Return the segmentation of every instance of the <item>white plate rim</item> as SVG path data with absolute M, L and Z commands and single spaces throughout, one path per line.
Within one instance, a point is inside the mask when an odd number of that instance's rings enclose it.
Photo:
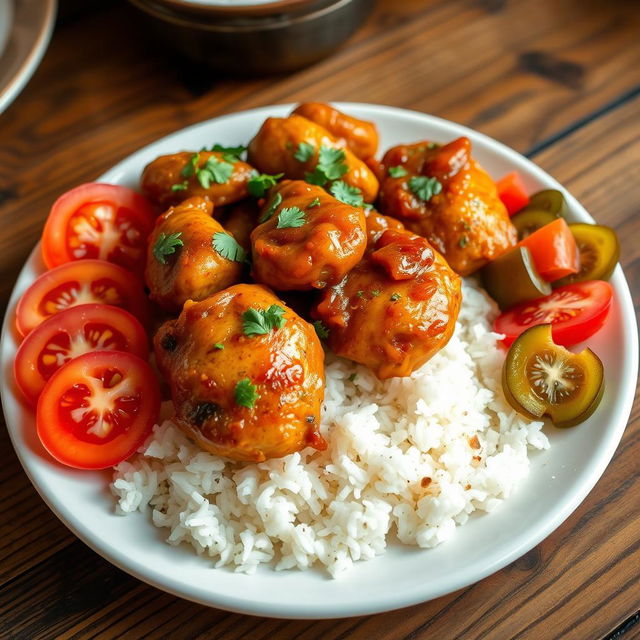
M 330 608 L 320 603 L 301 602 L 293 603 L 248 602 L 242 595 L 215 593 L 213 598 L 210 589 L 195 584 L 188 588 L 164 574 L 122 553 L 112 545 L 105 545 L 87 523 L 76 517 L 72 510 L 45 487 L 40 486 L 31 471 L 29 457 L 17 431 L 11 426 L 6 407 L 11 392 L 11 380 L 7 380 L 9 368 L 4 360 L 5 344 L 10 338 L 12 317 L 19 290 L 14 288 L 4 320 L 0 348 L 3 358 L 2 384 L 0 394 L 11 441 L 25 471 L 47 505 L 72 532 L 96 552 L 121 569 L 147 583 L 175 595 L 202 604 L 240 613 L 287 618 L 320 619 L 372 614 L 412 605 L 444 595 L 474 583 L 504 567 L 530 550 L 557 528 L 581 503 L 599 479 L 613 456 L 626 426 L 633 402 L 638 369 L 638 337 L 632 300 L 622 269 L 618 266 L 611 280 L 615 287 L 623 325 L 628 341 L 625 348 L 628 358 L 623 364 L 625 385 L 617 395 L 613 409 L 614 419 L 605 447 L 583 472 L 581 481 L 546 520 L 503 552 L 492 557 L 478 570 L 464 579 L 448 580 L 444 576 L 438 588 L 413 589 L 410 593 L 391 593 L 382 598 L 356 604 L 352 601 L 333 603 Z M 358 103 L 335 103 L 338 107 L 372 119 L 381 114 L 395 115 L 419 125 L 429 124 L 462 135 L 467 135 L 476 143 L 482 142 L 508 160 L 513 169 L 524 169 L 552 188 L 560 188 L 567 194 L 570 206 L 582 219 L 592 220 L 588 213 L 556 180 L 519 153 L 485 135 L 441 118 L 389 106 Z M 132 154 L 101 176 L 98 180 L 117 182 L 121 165 L 145 154 L 152 145 L 166 143 L 214 123 L 219 126 L 233 118 L 251 115 L 257 119 L 289 110 L 293 104 L 268 106 L 230 114 L 192 125 L 162 138 Z M 24 271 L 38 250 L 37 245 L 22 271 Z

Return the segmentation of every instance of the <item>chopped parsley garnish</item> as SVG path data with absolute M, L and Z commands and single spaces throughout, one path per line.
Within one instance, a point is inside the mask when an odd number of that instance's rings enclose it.
M 215 143 L 211 148 L 211 152 L 218 152 L 222 154 L 225 161 L 232 163 L 238 162 L 241 158 L 240 157 L 247 149 L 247 147 L 242 145 L 228 147 Z
M 283 177 L 283 173 L 273 175 L 267 174 L 256 174 L 251 177 L 248 182 L 248 189 L 250 194 L 255 197 L 259 198 L 263 197 L 268 190 L 276 184 L 279 179 Z
M 395 302 L 401 298 L 401 295 L 398 293 L 394 293 L 390 296 L 390 300 Z
M 319 197 L 317 197 L 309 203 L 306 208 L 309 209 L 309 208 L 313 208 L 319 206 L 320 206 L 321 202 Z
M 303 226 L 306 222 L 305 214 L 302 210 L 295 206 L 294 207 L 284 208 L 279 212 L 276 228 L 280 229 L 283 228 L 294 228 Z
M 217 251 L 222 257 L 232 261 L 241 262 L 245 261 L 246 257 L 246 252 L 230 234 L 225 232 L 218 232 L 213 235 L 212 245 L 215 251 Z
M 166 256 L 167 256 L 175 253 L 178 247 L 182 247 L 184 243 L 181 239 L 182 232 L 179 232 L 171 234 L 160 233 L 153 247 L 152 252 L 157 261 L 163 264 L 167 264 Z
M 469 240 L 467 236 L 466 235 L 462 235 L 459 239 L 458 244 L 460 248 L 463 248 L 467 246 L 469 242 Z
M 363 206 L 364 202 L 361 190 L 356 187 L 352 186 L 341 180 L 334 181 L 330 188 L 331 194 L 338 200 L 348 205 L 359 207 Z
M 250 308 L 242 314 L 243 333 L 248 336 L 263 335 L 268 334 L 270 331 L 279 329 L 285 324 L 286 320 L 284 317 L 285 309 L 278 305 L 272 305 L 266 310 L 262 310 Z
M 275 212 L 277 208 L 282 202 L 283 199 L 281 194 L 278 191 L 273 198 L 268 208 L 264 211 L 259 220 L 259 223 L 263 223 L 267 221 L 272 217 Z
M 296 151 L 294 154 L 294 158 L 300 162 L 306 162 L 312 158 L 315 153 L 315 149 L 314 145 L 305 142 L 301 142 L 298 146 Z
M 379 290 L 372 290 L 371 293 L 372 297 L 378 297 L 380 295 L 381 291 Z
M 171 190 L 174 192 L 186 190 L 188 187 L 188 180 L 187 182 L 186 180 L 181 183 L 179 183 L 172 185 Z
M 305 173 L 305 180 L 310 183 L 315 185 L 324 186 L 328 181 L 337 180 L 343 176 L 349 170 L 345 163 L 346 155 L 344 150 L 323 146 L 320 147 L 317 165 L 313 171 Z
M 222 350 L 224 349 L 224 345 L 222 343 L 216 342 L 218 343 L 214 343 L 213 347 L 217 350 Z
M 324 339 L 328 338 L 329 334 L 329 329 L 324 325 L 322 321 L 319 320 L 312 323 L 317 335 L 320 339 Z
M 435 195 L 439 194 L 442 190 L 442 185 L 435 177 L 419 176 L 412 176 L 409 181 L 409 188 L 418 198 L 426 202 L 430 200 Z
M 252 384 L 249 378 L 242 378 L 236 385 L 234 392 L 235 401 L 237 405 L 250 409 L 252 409 L 259 396 L 256 385 Z
M 389 167 L 388 172 L 389 176 L 393 178 L 397 178 L 407 176 L 408 172 L 403 166 L 399 165 L 397 166 Z
M 362 298 L 364 295 L 364 291 L 362 290 L 358 290 L 356 294 L 356 295 L 358 298 Z

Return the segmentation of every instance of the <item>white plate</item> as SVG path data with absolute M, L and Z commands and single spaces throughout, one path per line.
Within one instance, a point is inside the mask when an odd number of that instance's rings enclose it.
M 0 0 L 0 5 L 4 3 L 7 7 L 0 6 L 0 22 L 5 16 L 12 17 L 11 28 L 3 47 L 0 47 L 0 114 L 4 111 L 19 94 L 37 69 L 49 43 L 55 20 L 57 4 L 56 0 L 14 0 Z M 3 28 L 0 23 L 0 33 Z
M 16 347 L 13 329 L 13 313 L 18 297 L 42 267 L 36 250 L 19 276 L 4 323 L 2 346 L 2 401 L 11 438 L 25 470 L 47 504 L 75 534 L 106 559 L 140 579 L 169 592 L 200 603 L 239 612 L 279 617 L 322 618 L 368 614 L 397 608 L 432 599 L 471 584 L 496 571 L 531 549 L 562 523 L 591 490 L 610 461 L 625 428 L 631 408 L 637 375 L 637 334 L 631 298 L 621 268 L 617 268 L 611 280 L 616 295 L 607 325 L 589 343 L 605 364 L 607 388 L 601 406 L 589 420 L 576 428 L 564 430 L 547 429 L 552 448 L 532 455 L 531 473 L 511 498 L 492 514 L 472 518 L 452 540 L 430 551 L 392 545 L 385 555 L 358 564 L 348 575 L 335 581 L 319 570 L 278 572 L 263 567 L 253 576 L 213 569 L 211 561 L 195 555 L 190 549 L 169 547 L 162 541 L 167 532 L 155 528 L 143 514 L 121 517 L 113 514 L 114 501 L 107 488 L 110 474 L 81 472 L 59 466 L 45 454 L 34 433 L 34 416 L 19 400 L 12 381 L 11 368 Z M 337 105 L 358 117 L 375 120 L 381 133 L 381 148 L 422 139 L 446 141 L 465 134 L 473 141 L 475 155 L 495 178 L 517 169 L 530 192 L 545 188 L 562 188 L 555 180 L 517 153 L 483 135 L 441 119 L 395 108 L 358 104 Z M 268 115 L 284 115 L 292 107 L 280 105 L 229 115 L 184 129 L 135 153 L 99 178 L 108 182 L 136 186 L 142 167 L 156 156 L 184 149 L 197 149 L 215 142 L 234 144 L 248 141 Z M 593 220 L 574 198 L 566 194 L 574 219 L 589 222 Z

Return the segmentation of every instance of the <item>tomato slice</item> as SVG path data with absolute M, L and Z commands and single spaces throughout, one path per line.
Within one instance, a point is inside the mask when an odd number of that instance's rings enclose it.
M 54 373 L 43 389 L 37 405 L 37 431 L 43 445 L 54 458 L 66 465 L 83 469 L 100 469 L 109 467 L 126 459 L 136 451 L 150 433 L 158 415 L 160 404 L 160 395 L 156 379 L 149 364 L 133 354 L 116 351 L 94 351 L 79 356 L 68 362 Z
M 156 214 L 150 204 L 144 197 L 132 190 L 123 186 L 97 183 L 82 184 L 64 194 L 54 203 L 45 225 L 42 238 L 42 252 L 45 264 L 51 268 L 67 262 L 82 259 L 100 259 L 116 263 L 138 274 L 143 274 L 146 257 L 147 239 L 154 225 Z
M 531 252 L 538 273 L 548 282 L 552 282 L 570 274 L 577 273 L 579 269 L 579 254 L 575 239 L 569 227 L 564 219 L 559 218 L 547 224 L 520 241 L 519 246 L 526 246 Z
M 507 209 L 510 216 L 515 214 L 526 206 L 530 200 L 520 176 L 517 172 L 512 172 L 496 182 L 496 185 L 499 197 Z
M 135 317 L 123 309 L 103 304 L 88 304 L 72 307 L 46 319 L 27 336 L 18 349 L 14 363 L 14 374 L 16 382 L 27 399 L 34 404 L 47 381 L 58 369 L 71 359 L 89 351 L 102 350 L 127 351 L 146 359 L 149 351 L 148 339 L 145 330 Z
M 551 294 L 518 305 L 501 314 L 495 321 L 494 328 L 497 333 L 505 334 L 504 343 L 509 346 L 519 335 L 532 326 L 550 323 L 552 327 L 552 339 L 558 345 L 569 346 L 582 342 L 591 336 L 603 326 L 610 309 L 613 292 L 611 285 L 603 281 L 587 281 L 557 288 Z
M 125 308 L 145 324 L 147 317 L 147 304 L 141 282 L 130 273 L 120 266 L 100 260 L 80 260 L 61 265 L 42 274 L 25 292 L 17 305 L 16 316 L 16 325 L 22 336 L 26 335 L 47 318 L 73 306 L 90 303 L 101 303 Z

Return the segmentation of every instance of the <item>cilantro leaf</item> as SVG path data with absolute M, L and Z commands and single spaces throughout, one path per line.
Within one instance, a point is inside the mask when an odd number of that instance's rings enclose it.
M 222 154 L 224 160 L 231 163 L 235 163 L 241 159 L 240 156 L 247 150 L 247 146 L 239 145 L 234 147 L 232 146 L 228 147 L 217 143 L 211 147 L 211 152 L 218 152 Z
M 327 178 L 324 172 L 320 168 L 316 167 L 313 172 L 305 172 L 305 181 L 311 184 L 319 186 L 323 186 L 327 183 Z
M 220 160 L 214 156 L 210 156 L 201 168 L 195 170 L 198 181 L 203 188 L 208 189 L 213 181 L 218 184 L 225 184 L 230 178 L 234 170 L 233 164 L 224 160 Z
M 312 144 L 304 142 L 300 142 L 295 153 L 294 154 L 294 158 L 300 162 L 306 162 L 312 158 L 315 153 L 315 148 Z
M 442 185 L 435 177 L 419 176 L 412 176 L 409 181 L 409 188 L 418 198 L 426 202 L 430 200 L 435 195 L 439 194 L 442 190 Z
M 389 176 L 393 178 L 397 178 L 407 176 L 408 172 L 403 166 L 399 165 L 397 166 L 389 167 L 388 172 Z
M 401 296 L 398 292 L 394 293 L 390 296 L 390 300 L 395 302 L 401 298 Z
M 246 252 L 230 234 L 225 232 L 218 232 L 213 235 L 212 244 L 213 248 L 224 258 L 230 260 L 238 262 L 243 262 L 246 258 Z
M 234 392 L 234 396 L 236 404 L 252 410 L 257 399 L 260 397 L 257 391 L 256 385 L 252 384 L 250 378 L 242 378 L 236 385 Z
M 152 252 L 155 258 L 162 264 L 167 264 L 166 256 L 170 255 L 175 253 L 178 247 L 182 247 L 184 243 L 180 238 L 183 232 L 179 232 L 171 234 L 160 233 L 153 247 Z
M 306 209 L 313 208 L 319 206 L 320 206 L 321 202 L 319 197 L 315 197 L 307 206 Z
M 344 150 L 335 148 L 327 147 L 323 145 L 320 148 L 318 159 L 318 165 L 326 175 L 328 180 L 334 180 L 338 179 L 348 171 L 347 165 L 343 164 L 346 158 L 346 154 Z
M 172 192 L 176 192 L 186 190 L 188 187 L 188 183 L 186 180 L 181 183 L 179 183 L 173 184 L 171 188 Z
M 356 207 L 361 207 L 364 203 L 362 194 L 360 189 L 352 186 L 341 180 L 334 181 L 330 188 L 330 192 L 335 198 L 344 203 Z
M 223 350 L 224 348 L 224 344 L 217 342 L 218 343 L 214 343 L 213 347 L 217 350 Z
M 248 182 L 248 189 L 250 194 L 255 197 L 260 198 L 264 196 L 267 190 L 276 184 L 279 179 L 283 177 L 283 173 L 273 175 L 267 174 L 256 174 L 251 177 Z
M 181 169 L 181 175 L 186 178 L 192 177 L 196 172 L 198 165 L 200 157 L 200 153 L 194 153 L 189 159 L 186 165 Z
M 272 305 L 266 310 L 262 310 L 250 308 L 242 314 L 243 331 L 246 336 L 264 335 L 268 333 L 272 330 L 276 330 L 282 327 L 286 321 L 284 317 L 285 309 L 278 305 Z
M 275 212 L 277 208 L 282 202 L 283 199 L 281 193 L 276 193 L 267 209 L 262 214 L 259 219 L 259 223 L 261 224 L 267 221 L 272 217 Z
M 313 322 L 313 326 L 319 338 L 324 340 L 328 338 L 329 334 L 329 330 L 322 321 L 318 320 L 318 321 Z
M 294 207 L 284 208 L 279 212 L 277 224 L 276 228 L 280 229 L 283 228 L 295 228 L 303 226 L 306 222 L 305 213 L 295 205 Z

